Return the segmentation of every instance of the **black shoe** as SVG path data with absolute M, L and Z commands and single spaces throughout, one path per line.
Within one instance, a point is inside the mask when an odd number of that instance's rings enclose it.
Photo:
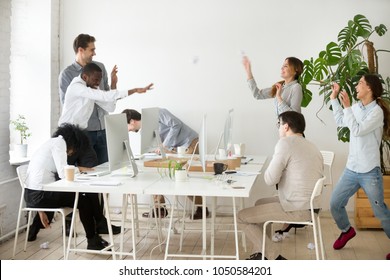
M 93 238 L 91 238 L 87 239 L 87 249 L 90 250 L 101 250 L 108 246 L 109 243 L 98 235 L 97 233 Z
M 283 235 L 284 232 L 289 232 L 291 228 L 294 228 L 295 229 L 295 233 L 296 233 L 296 229 L 298 228 L 302 228 L 306 226 L 307 225 L 299 224 L 289 224 L 286 229 L 282 230 L 278 230 L 274 232 L 276 233 L 280 233 L 279 234 Z
M 40 229 L 40 226 L 35 224 L 34 222 L 30 227 L 29 229 L 28 240 L 30 242 L 35 241 L 37 237 L 37 235 Z
M 195 220 L 202 219 L 203 215 L 203 212 L 202 207 L 197 207 L 195 214 L 194 214 L 192 219 Z M 207 207 L 206 208 L 206 219 L 209 215 L 209 211 Z
M 99 234 L 108 234 L 107 220 L 104 218 L 97 224 L 96 228 L 96 232 Z M 120 233 L 121 231 L 121 227 L 119 226 L 111 225 L 113 234 L 116 235 Z
M 158 216 L 158 218 L 164 218 L 168 216 L 168 209 L 167 211 L 166 207 L 160 207 L 160 212 L 156 207 L 156 212 Z M 144 212 L 142 215 L 142 217 L 147 218 L 151 217 L 149 212 Z M 155 216 L 155 211 L 153 211 L 155 210 L 151 211 L 152 215 L 152 218 L 156 217 Z
M 278 257 L 274 260 L 287 260 L 287 259 L 280 255 L 278 255 Z
M 250 256 L 250 257 L 245 260 L 262 260 L 262 253 L 258 252 L 256 253 L 255 253 L 251 255 Z M 265 258 L 263 259 L 267 260 L 269 259 Z

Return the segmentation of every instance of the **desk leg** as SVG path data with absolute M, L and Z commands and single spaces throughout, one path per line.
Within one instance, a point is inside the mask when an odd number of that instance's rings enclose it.
M 239 256 L 238 239 L 238 234 L 237 217 L 236 208 L 235 197 L 232 197 L 233 208 L 233 212 L 234 230 L 235 241 L 236 253 L 236 260 L 239 260 Z
M 169 252 L 169 245 L 171 232 L 170 228 L 171 230 L 173 223 L 173 218 L 175 209 L 177 209 L 178 202 L 178 198 L 179 197 L 175 196 L 172 198 L 174 199 L 174 203 L 173 207 L 171 211 L 170 221 L 169 224 L 169 229 L 168 231 L 166 244 L 164 260 L 168 260 L 167 259 Z
M 202 254 L 205 255 L 206 255 L 207 245 L 207 224 L 206 207 L 206 197 L 204 196 L 202 196 L 202 210 L 203 208 L 202 215 L 202 233 L 203 237 L 202 248 Z M 207 257 L 202 258 L 205 260 L 206 258 Z
M 134 198 L 134 194 L 130 194 L 130 198 L 131 216 L 131 227 L 132 237 L 133 255 L 133 259 L 136 260 L 136 242 L 135 237 L 136 239 L 135 230 L 135 221 L 134 223 L 135 211 Z
M 74 231 L 74 225 L 76 217 L 76 214 L 79 197 L 79 192 L 76 192 L 75 195 L 74 205 L 72 214 L 72 218 L 71 223 L 70 232 L 68 240 L 68 245 L 67 247 L 65 259 L 67 260 L 69 259 L 69 255 L 70 251 L 71 243 L 73 237 Z M 76 243 L 75 246 L 77 245 Z M 63 230 L 65 230 L 64 228 Z
M 116 257 L 114 245 L 113 234 L 111 224 L 110 214 L 109 210 L 108 199 L 108 195 L 107 193 L 103 193 L 104 206 L 106 215 L 107 224 L 109 235 L 110 242 L 112 245 L 111 249 L 112 253 L 112 256 L 113 260 L 116 260 Z
M 123 194 L 122 197 L 122 209 L 121 224 L 120 243 L 120 253 L 119 258 L 122 259 L 123 257 L 122 253 L 124 250 L 124 244 L 123 246 L 124 240 L 125 222 L 127 214 L 127 200 L 128 196 L 127 194 Z
M 216 205 L 217 197 L 212 197 L 212 203 L 211 212 L 212 215 L 211 220 L 211 242 L 210 251 L 210 255 L 214 256 L 215 237 L 215 229 L 216 211 Z M 213 259 L 213 258 L 214 257 L 210 258 Z

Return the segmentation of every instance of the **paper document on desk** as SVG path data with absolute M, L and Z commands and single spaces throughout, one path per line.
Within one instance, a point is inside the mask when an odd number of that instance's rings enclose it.
M 241 171 L 237 171 L 236 175 L 237 173 L 237 175 L 246 176 L 251 176 L 260 174 L 262 172 L 255 172 Z
M 91 181 L 85 182 L 85 184 L 93 186 L 116 186 L 121 185 L 121 182 L 117 181 L 102 181 L 98 180 L 100 181 Z

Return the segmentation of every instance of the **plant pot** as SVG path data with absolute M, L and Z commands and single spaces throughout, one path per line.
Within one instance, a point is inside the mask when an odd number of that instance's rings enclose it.
M 186 181 L 188 180 L 187 171 L 185 170 L 175 170 L 175 174 L 174 175 L 175 181 L 180 182 Z
M 15 157 L 20 158 L 28 157 L 27 156 L 27 149 L 28 145 L 26 144 L 15 144 L 14 147 L 14 153 Z

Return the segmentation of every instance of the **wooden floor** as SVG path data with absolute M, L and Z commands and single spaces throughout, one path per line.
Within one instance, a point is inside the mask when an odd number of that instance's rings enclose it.
M 326 254 L 326 259 L 331 260 L 383 260 L 390 251 L 390 241 L 382 230 L 357 230 L 357 236 L 353 239 L 341 250 L 334 250 L 331 246 L 340 233 L 329 213 L 325 212 L 321 217 L 321 221 Z M 19 236 L 15 259 L 22 260 L 58 260 L 63 259 L 61 227 L 61 222 L 54 222 L 50 229 L 41 230 L 36 241 L 28 242 L 26 252 L 22 251 L 25 235 L 24 230 Z M 282 255 L 288 259 L 307 260 L 315 259 L 315 251 L 308 249 L 308 244 L 313 242 L 311 228 L 297 229 L 296 235 L 292 229 L 287 237 L 280 243 Z M 165 242 L 159 247 L 156 231 L 150 225 L 148 230 L 147 219 L 140 217 L 141 227 L 140 233 L 137 239 L 137 259 L 148 260 L 157 260 L 164 259 Z M 217 232 L 215 242 L 216 254 L 234 254 L 234 236 L 232 232 L 223 232 L 222 229 L 232 229 L 232 217 L 225 215 L 217 216 L 218 229 L 222 230 Z M 197 231 L 189 231 L 184 233 L 183 247 L 181 253 L 188 254 L 194 253 L 200 254 L 202 246 L 202 238 L 200 230 L 201 221 L 192 221 L 187 217 L 186 222 L 186 228 L 192 228 Z M 110 255 L 83 253 L 70 253 L 70 260 L 100 260 L 111 259 Z M 0 243 L 0 259 L 5 260 L 12 259 L 12 254 L 14 238 Z M 170 253 L 179 252 L 180 231 L 181 226 L 178 222 L 171 234 Z M 78 235 L 77 240 L 79 248 L 86 248 L 86 241 L 82 225 L 78 223 Z M 240 243 L 240 259 L 246 259 L 252 252 L 252 246 L 248 240 L 246 252 Z M 125 249 L 131 252 L 131 234 L 129 230 L 125 234 Z M 41 250 L 40 245 L 47 241 L 49 248 Z M 162 219 L 166 229 L 168 225 L 168 219 Z M 113 237 L 119 243 L 119 234 Z M 163 231 L 165 239 L 167 230 Z M 174 258 L 178 259 L 189 259 L 187 258 Z M 109 238 L 103 235 L 102 238 Z M 127 259 L 132 259 L 128 255 Z

